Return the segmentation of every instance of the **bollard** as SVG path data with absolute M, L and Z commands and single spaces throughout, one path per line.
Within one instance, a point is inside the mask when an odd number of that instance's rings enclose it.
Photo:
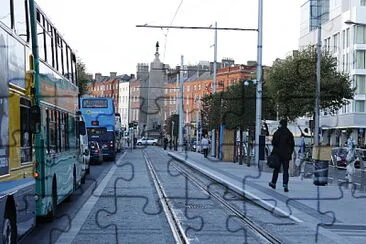
M 324 186 L 328 184 L 328 165 L 331 155 L 331 147 L 323 146 L 314 146 L 312 155 L 314 166 L 313 184 L 319 186 Z

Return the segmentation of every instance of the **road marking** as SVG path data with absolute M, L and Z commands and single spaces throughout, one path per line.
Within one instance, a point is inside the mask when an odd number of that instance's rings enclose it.
M 115 163 L 110 169 L 107 174 L 94 192 L 80 209 L 77 214 L 72 220 L 70 224 L 71 226 L 69 231 L 67 232 L 62 233 L 57 240 L 56 244 L 63 244 L 72 243 L 76 236 L 79 232 L 82 226 L 85 222 L 91 211 L 111 178 L 117 167 Z M 125 152 L 120 158 L 120 161 L 126 154 Z

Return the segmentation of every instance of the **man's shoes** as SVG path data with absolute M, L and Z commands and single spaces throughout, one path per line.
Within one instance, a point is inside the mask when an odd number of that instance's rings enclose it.
M 271 188 L 276 189 L 276 184 L 275 184 L 271 182 L 270 181 L 269 185 Z
M 288 187 L 288 186 L 284 184 L 283 186 L 284 188 L 284 192 L 289 192 Z

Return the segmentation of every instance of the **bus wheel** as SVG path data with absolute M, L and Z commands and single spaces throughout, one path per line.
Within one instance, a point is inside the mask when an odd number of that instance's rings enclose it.
M 2 235 L 2 243 L 10 244 L 12 243 L 16 243 L 17 239 L 16 223 L 14 214 L 10 213 L 7 212 L 4 218 Z

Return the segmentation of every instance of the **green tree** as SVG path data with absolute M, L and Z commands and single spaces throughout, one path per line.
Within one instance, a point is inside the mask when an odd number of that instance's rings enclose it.
M 173 114 L 167 118 L 165 122 L 165 130 L 167 135 L 172 135 L 172 125 L 174 121 L 173 131 L 173 135 L 174 137 L 178 137 L 179 119 L 179 115 L 177 114 Z
M 268 96 L 275 101 L 279 116 L 293 120 L 301 116 L 309 116 L 313 115 L 315 108 L 316 72 L 316 51 L 313 47 L 309 47 L 290 57 L 289 55 L 285 60 L 276 61 L 270 71 L 264 89 L 268 90 Z M 350 102 L 348 100 L 353 98 L 355 89 L 351 88 L 351 82 L 347 73 L 337 72 L 337 59 L 329 54 L 324 52 L 321 58 L 321 78 L 320 109 L 325 109 L 334 112 Z
M 228 128 L 233 129 L 237 128 L 246 129 L 253 129 L 256 123 L 255 119 L 256 109 L 256 86 L 252 81 L 245 85 L 243 84 L 244 80 L 228 87 L 226 91 L 208 95 L 203 98 L 203 103 L 202 116 L 205 124 L 209 130 L 211 129 L 218 128 L 221 123 L 225 125 Z M 262 107 L 262 115 L 263 119 L 273 119 L 276 115 L 273 102 L 271 97 L 267 95 L 268 92 L 264 91 Z
M 86 67 L 84 63 L 78 58 L 76 66 L 77 66 L 77 79 L 79 90 L 80 95 L 82 95 L 86 93 L 87 91 L 87 83 L 89 80 L 89 78 L 86 72 Z

